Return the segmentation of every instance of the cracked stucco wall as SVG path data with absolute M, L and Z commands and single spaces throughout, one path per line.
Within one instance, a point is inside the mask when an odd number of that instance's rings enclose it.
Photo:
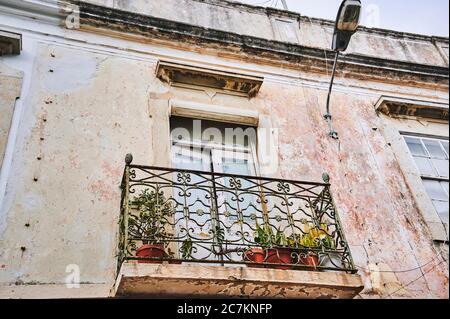
M 152 76 L 153 65 L 148 63 L 133 63 L 124 59 L 94 54 L 81 54 L 76 50 L 40 45 L 36 51 L 36 62 L 33 73 L 39 75 L 39 80 L 32 83 L 27 100 L 29 108 L 23 118 L 13 171 L 19 174 L 11 181 L 13 197 L 7 210 L 8 218 L 5 230 L 1 235 L 0 264 L 0 282 L 64 282 L 66 265 L 79 264 L 85 282 L 94 283 L 110 281 L 115 269 L 115 232 L 120 195 L 119 188 L 122 172 L 123 155 L 129 152 L 139 152 L 145 161 L 150 161 L 151 147 L 140 149 L 148 140 L 150 125 L 146 109 L 136 109 L 136 105 L 146 105 L 149 85 L 154 80 Z
M 301 45 L 318 48 L 329 49 L 334 28 L 334 22 L 306 17 L 293 13 L 288 13 L 277 10 L 258 8 L 229 1 L 213 0 L 174 0 L 158 1 L 136 0 L 87 0 L 87 2 L 122 10 L 213 29 L 219 30 L 271 40 L 296 43 Z M 446 46 L 448 49 L 448 40 L 442 43 L 435 43 L 428 37 L 384 30 L 361 28 L 359 32 L 354 36 L 346 53 L 351 53 L 409 62 L 444 66 L 448 65 L 448 57 L 444 56 L 438 51 Z M 278 19 L 291 23 L 286 34 L 280 38 L 278 35 L 283 27 L 278 25 Z

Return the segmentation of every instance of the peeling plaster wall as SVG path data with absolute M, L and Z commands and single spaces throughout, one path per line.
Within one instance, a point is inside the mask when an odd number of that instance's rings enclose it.
M 193 25 L 271 40 L 276 40 L 284 42 L 292 42 L 292 38 L 298 38 L 298 44 L 310 47 L 329 49 L 335 24 L 331 21 L 304 17 L 292 12 L 288 13 L 278 10 L 261 8 L 228 1 L 216 0 L 172 0 L 158 1 L 136 0 L 87 0 L 86 2 L 137 13 Z M 424 64 L 444 66 L 448 65 L 448 56 L 444 56 L 439 52 L 442 45 L 448 46 L 448 40 L 438 46 L 434 44 L 431 37 L 375 29 L 361 28 L 359 32 L 354 36 L 346 53 L 353 53 L 382 58 Z M 280 31 L 275 18 L 281 18 L 292 23 L 292 35 L 285 35 L 286 38 L 280 38 L 276 36 Z
M 0 135 L 0 168 L 1 168 L 9 136 L 9 132 L 15 107 L 16 99 L 19 98 L 22 85 L 23 73 L 17 70 L 10 68 L 3 64 L 0 64 Z
M 375 112 L 374 105 L 382 93 L 448 102 L 448 88 L 441 86 L 433 90 L 410 86 L 406 83 L 373 83 L 338 77 L 332 104 L 335 126 L 341 137 L 340 142 L 329 140 L 323 117 L 328 78 L 224 58 L 220 50 L 203 52 L 201 47 L 189 52 L 170 47 L 130 42 L 76 31 L 67 31 L 5 16 L 5 21 L 12 30 L 19 25 L 28 31 L 23 31 L 24 50 L 21 56 L 30 67 L 23 76 L 27 79 L 21 97 L 24 109 L 16 130 L 17 138 L 13 148 L 13 160 L 8 174 L 6 194 L 0 209 L 0 297 L 48 296 L 52 297 L 107 296 L 114 283 L 121 180 L 125 154 L 134 153 L 135 163 L 168 166 L 168 100 L 175 98 L 259 111 L 269 125 L 279 129 L 277 176 L 292 179 L 320 181 L 323 171 L 331 175 L 332 189 L 347 239 L 366 286 L 361 296 L 365 298 L 385 298 L 395 292 L 395 297 L 448 298 L 448 265 L 436 263 L 441 246 L 435 246 L 431 236 L 404 176 L 394 151 L 381 131 L 383 120 Z M 161 57 L 182 63 L 192 62 L 236 70 L 244 69 L 266 77 L 260 93 L 252 100 L 219 94 L 213 97 L 201 92 L 171 88 L 154 77 L 156 63 Z M 64 289 L 65 281 L 72 264 L 79 265 L 82 284 L 79 290 Z M 394 274 L 385 271 L 412 269 L 425 264 L 424 277 L 398 292 L 401 287 L 421 276 L 421 269 Z M 431 131 L 442 132 L 449 124 L 429 123 Z M 12 63 L 9 59 L 1 57 L 0 63 Z
M 133 12 L 139 12 L 143 14 L 186 23 L 236 33 L 271 39 L 275 39 L 270 22 L 266 15 L 256 14 L 247 10 L 236 10 L 232 7 L 212 5 L 207 2 L 187 0 L 178 0 L 158 1 L 136 0 L 132 1 L 124 0 L 108 1 L 105 5 L 123 10 Z M 89 2 L 102 5 L 106 1 L 98 0 L 87 1 Z M 245 26 L 247 27 L 243 28 L 241 23 L 236 23 L 236 21 L 246 21 Z
M 411 194 L 414 190 L 408 188 L 392 148 L 386 141 L 380 130 L 382 123 L 372 108 L 377 100 L 351 94 L 337 93 L 333 95 L 333 108 L 335 128 L 340 133 L 340 143 L 328 139 L 323 124 L 323 103 L 326 99 L 326 92 L 305 88 L 299 89 L 273 86 L 264 90 L 258 99 L 262 99 L 272 107 L 272 116 L 280 129 L 280 156 L 280 175 L 285 178 L 319 180 L 322 172 L 327 172 L 331 175 L 332 190 L 356 264 L 361 268 L 360 273 L 371 278 L 367 283 L 366 292 L 368 296 L 376 295 L 380 296 L 389 294 L 400 288 L 401 284 L 413 280 L 421 275 L 420 270 L 399 274 L 377 273 L 383 271 L 411 269 L 437 258 L 436 251 L 430 239 L 429 232 Z M 400 296 L 409 297 L 448 297 L 448 270 L 443 263 L 417 283 L 400 292 Z M 435 124 L 442 127 L 441 134 L 449 124 Z M 425 270 L 429 270 L 438 263 L 432 264 Z M 289 108 L 289 118 L 285 115 Z M 369 269 L 375 270 L 370 275 Z M 442 256 L 447 258 L 445 251 Z
M 360 29 L 354 36 L 345 54 L 352 53 L 400 61 L 406 61 L 414 63 L 444 66 L 448 63 L 448 58 L 443 57 L 440 53 L 438 47 L 434 45 L 430 37 L 419 37 L 409 36 L 402 33 L 374 32 L 369 29 Z M 334 25 L 320 20 L 303 17 L 301 22 L 300 29 L 301 36 L 300 44 L 312 47 L 328 48 L 332 40 Z
M 149 87 L 153 81 L 154 63 L 138 63 L 105 55 L 96 54 L 50 45 L 37 46 L 33 73 L 40 79 L 32 83 L 27 100 L 28 109 L 22 120 L 13 167 L 11 204 L 6 209 L 7 218 L 6 227 L 1 236 L 0 282 L 47 283 L 64 282 L 67 265 L 76 264 L 80 266 L 83 280 L 90 283 L 101 283 L 112 280 L 115 267 L 115 234 L 117 222 L 117 209 L 120 199 L 120 185 L 124 154 L 131 152 L 139 153 L 143 161 L 150 161 L 152 150 L 149 142 L 151 124 L 145 107 L 137 109 L 137 105 L 146 106 Z

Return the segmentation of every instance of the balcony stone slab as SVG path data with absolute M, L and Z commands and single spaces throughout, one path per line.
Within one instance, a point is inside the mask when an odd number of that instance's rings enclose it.
M 330 299 L 345 299 L 354 298 L 364 287 L 361 277 L 357 274 L 351 274 L 338 272 L 301 271 L 236 267 L 228 267 L 199 264 L 141 264 L 134 262 L 127 262 L 122 264 L 115 286 L 115 297 L 120 298 L 156 298 L 160 297 L 187 298 L 256 298 L 313 299 L 317 298 Z

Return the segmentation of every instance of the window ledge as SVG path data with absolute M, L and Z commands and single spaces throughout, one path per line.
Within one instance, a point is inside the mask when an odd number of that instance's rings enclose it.
M 427 224 L 431 232 L 432 237 L 435 242 L 448 242 L 449 240 L 449 224 L 440 222 L 436 222 L 427 220 Z
M 189 117 L 191 118 L 207 120 L 253 126 L 258 126 L 259 122 L 259 112 L 252 110 L 240 109 L 224 106 L 186 101 L 172 99 L 169 101 L 170 109 L 170 114 L 173 116 Z
M 134 297 L 183 297 L 202 298 L 213 297 L 234 298 L 238 297 L 243 298 L 328 298 L 332 299 L 341 298 L 354 298 L 364 287 L 361 276 L 339 272 L 324 272 L 284 270 L 238 267 L 224 267 L 220 266 L 184 264 L 180 265 L 166 264 L 139 264 L 134 262 L 122 263 L 120 272 L 117 278 L 115 290 L 116 296 L 125 298 Z

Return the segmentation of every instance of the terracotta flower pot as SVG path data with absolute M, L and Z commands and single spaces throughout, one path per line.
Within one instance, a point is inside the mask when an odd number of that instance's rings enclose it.
M 267 257 L 266 261 L 267 263 L 276 264 L 284 264 L 288 265 L 292 264 L 292 262 L 291 249 L 287 248 L 272 248 L 266 250 L 267 254 Z M 291 269 L 291 266 L 273 266 L 273 268 L 286 270 Z
M 259 248 L 253 248 L 248 250 L 244 253 L 244 261 L 254 263 L 254 265 L 252 264 L 248 265 L 249 267 L 256 268 L 263 268 L 264 266 L 265 265 L 260 265 L 265 261 L 266 255 L 263 249 Z
M 300 263 L 304 265 L 316 268 L 320 263 L 319 255 L 315 253 L 310 253 L 312 252 L 308 253 L 307 253 L 305 257 L 300 256 Z
M 146 244 L 137 249 L 136 254 L 137 257 L 146 258 L 160 258 L 160 259 L 164 258 L 165 253 L 163 244 Z M 157 263 L 162 263 L 162 260 L 143 260 L 139 259 L 137 263 L 148 263 L 152 264 Z

